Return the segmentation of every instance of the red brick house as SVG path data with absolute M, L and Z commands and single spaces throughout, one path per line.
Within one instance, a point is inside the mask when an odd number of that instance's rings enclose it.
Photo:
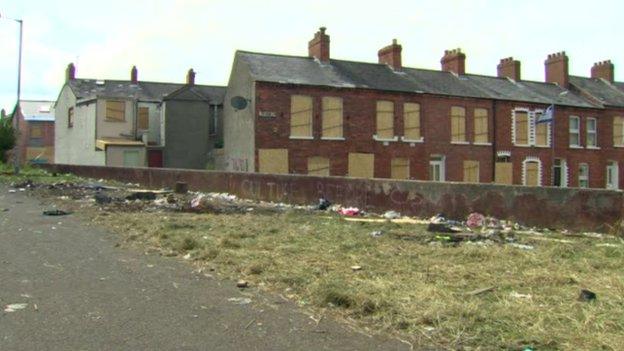
M 620 179 L 624 151 L 612 142 L 617 139 L 624 145 L 624 99 L 624 87 L 613 81 L 613 67 L 601 62 L 592 71 L 592 78 L 573 77 L 568 74 L 568 59 L 564 52 L 550 55 L 545 63 L 546 82 L 522 81 L 520 74 L 520 62 L 509 58 L 500 61 L 497 77 L 469 74 L 465 72 L 465 54 L 458 49 L 446 51 L 442 58 L 440 71 L 410 68 L 402 66 L 401 47 L 396 41 L 378 51 L 378 64 L 330 59 L 330 38 L 322 27 L 309 43 L 309 56 L 301 57 L 236 51 L 224 108 L 224 130 L 226 170 L 239 171 L 449 181 L 456 181 L 530 185 L 546 185 L 620 188 L 623 183 Z M 554 123 L 534 123 L 550 105 L 554 105 Z M 553 149 L 551 129 L 554 124 L 556 131 Z
M 32 100 L 20 100 L 20 109 L 17 109 L 17 115 L 19 126 L 19 131 L 17 141 L 19 146 L 20 160 L 21 164 L 30 163 L 54 163 L 54 134 L 55 124 L 54 101 Z

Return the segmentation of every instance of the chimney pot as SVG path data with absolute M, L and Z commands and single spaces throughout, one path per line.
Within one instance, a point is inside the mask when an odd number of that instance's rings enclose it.
M 195 76 L 196 74 L 192 68 L 188 70 L 187 75 L 186 83 L 191 86 L 195 85 Z
M 441 60 L 442 71 L 452 72 L 459 75 L 465 75 L 465 63 L 466 55 L 460 51 L 462 50 L 458 48 L 457 49 L 445 50 L 445 53 Z
M 595 63 L 591 69 L 591 78 L 595 79 L 599 79 L 601 78 L 606 80 L 612 83 L 614 82 L 614 66 L 611 62 L 611 60 L 600 61 Z
M 326 30 L 326 27 L 320 27 L 319 31 L 315 33 L 314 38 L 309 41 L 308 45 L 309 53 L 309 57 L 318 59 L 322 62 L 328 62 L 330 58 L 330 39 L 329 35 L 325 34 Z
M 137 84 L 138 82 L 138 71 L 136 66 L 133 66 L 131 70 L 131 83 L 133 84 Z
M 545 61 L 545 81 L 549 83 L 554 83 L 558 84 L 562 88 L 567 89 L 569 84 L 568 58 L 565 53 L 565 50 L 557 53 L 548 55 L 547 59 Z
M 66 69 L 66 82 L 70 81 L 75 79 L 75 67 L 73 63 L 69 63 Z
M 393 39 L 392 44 L 383 48 L 378 51 L 378 62 L 381 64 L 386 64 L 390 66 L 394 70 L 399 72 L 402 68 L 402 60 L 401 56 L 402 50 L 402 46 L 398 44 L 396 39 Z
M 521 76 L 520 61 L 512 59 L 514 57 L 506 57 L 508 58 L 501 59 L 499 64 L 497 66 L 497 76 L 501 78 L 506 77 L 511 79 L 515 81 L 521 81 Z

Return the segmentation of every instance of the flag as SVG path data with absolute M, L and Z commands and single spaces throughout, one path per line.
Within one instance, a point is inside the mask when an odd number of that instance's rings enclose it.
M 535 124 L 544 123 L 550 123 L 553 121 L 554 115 L 554 105 L 550 105 L 538 118 L 535 123 Z

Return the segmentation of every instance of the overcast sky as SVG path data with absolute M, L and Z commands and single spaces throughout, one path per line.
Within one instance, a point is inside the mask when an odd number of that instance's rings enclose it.
M 523 79 L 542 81 L 544 77 L 543 61 L 548 54 L 565 50 L 570 58 L 570 74 L 587 76 L 593 62 L 610 58 L 616 66 L 616 80 L 624 80 L 624 53 L 621 24 L 624 2 L 600 0 L 588 1 L 509 0 L 433 1 L 392 1 L 378 2 L 325 0 L 303 1 L 274 1 L 126 0 L 89 1 L 81 0 L 0 0 L 0 16 L 24 19 L 24 48 L 22 86 L 22 99 L 56 99 L 64 81 L 64 70 L 69 61 L 76 64 L 78 78 L 129 79 L 130 66 L 137 65 L 140 80 L 183 82 L 187 70 L 192 67 L 197 73 L 197 84 L 226 85 L 236 49 L 293 55 L 307 55 L 307 43 L 319 26 L 326 26 L 331 39 L 331 57 L 341 59 L 376 63 L 378 50 L 396 37 L 403 46 L 403 64 L 410 67 L 438 69 L 444 49 L 461 48 L 467 56 L 466 69 L 468 73 L 495 75 L 499 58 L 511 56 L 522 61 Z M 12 108 L 16 98 L 18 24 L 0 19 L 0 107 Z

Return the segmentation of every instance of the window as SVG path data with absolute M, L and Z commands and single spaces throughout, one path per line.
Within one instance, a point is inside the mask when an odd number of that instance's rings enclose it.
M 308 158 L 308 175 L 326 176 L 330 175 L 329 169 L 330 171 L 329 164 L 329 159 L 325 157 L 316 156 Z
M 73 127 L 74 115 L 74 109 L 75 108 L 71 107 L 68 110 L 68 128 L 72 128 Z
M 140 130 L 148 130 L 149 128 L 149 108 L 145 107 L 139 107 L 138 111 L 137 128 Z
M 429 168 L 429 179 L 432 181 L 445 181 L 445 160 L 444 156 L 437 155 L 433 155 L 430 157 Z
M 528 111 L 514 111 L 513 118 L 514 116 L 514 141 L 515 145 L 529 145 L 529 122 Z
M 587 118 L 586 123 L 586 146 L 589 147 L 597 147 L 597 122 L 596 118 Z
M 579 165 L 578 178 L 578 186 L 582 188 L 588 188 L 589 186 L 589 169 L 588 164 L 583 163 Z
M 258 168 L 260 173 L 283 174 L 289 173 L 288 153 L 288 149 L 258 149 Z
M 463 163 L 463 178 L 464 182 L 468 182 L 477 183 L 479 182 L 479 163 L 478 161 L 468 160 L 464 160 Z
M 474 111 L 474 143 L 489 143 L 488 132 L 488 110 L 481 108 L 476 108 Z
M 614 146 L 624 146 L 624 117 L 616 116 L 614 117 L 613 130 L 613 142 Z
M 374 176 L 374 154 L 362 153 L 349 153 L 348 158 L 348 176 L 352 177 L 373 178 Z
M 540 164 L 538 160 L 525 160 L 524 165 L 524 180 L 523 184 L 526 186 L 537 186 L 541 185 L 541 175 Z
M 322 97 L 322 138 L 335 139 L 339 139 L 343 137 L 343 101 L 341 98 L 333 97 Z
M 420 116 L 420 104 L 416 103 L 406 103 L 403 105 L 404 121 L 404 139 L 411 141 L 419 141 L 422 137 L 420 125 L 421 125 Z
M 509 184 L 509 185 L 513 183 L 513 165 L 511 161 L 511 157 L 507 155 L 500 155 L 496 157 L 495 170 L 495 183 L 500 184 Z
M 553 186 L 562 187 L 567 187 L 567 165 L 565 159 L 560 159 L 558 158 L 554 160 L 553 169 L 553 183 L 552 181 Z
M 33 139 L 38 139 L 43 137 L 43 126 L 37 123 L 31 123 L 30 126 L 30 138 Z
M 106 119 L 110 121 L 118 121 L 120 122 L 125 121 L 125 101 L 114 101 L 106 101 Z
M 312 138 L 312 117 L 313 113 L 312 100 L 311 96 L 293 95 L 291 98 L 291 118 L 290 125 L 291 129 L 290 136 L 294 138 Z
M 451 109 L 451 142 L 466 142 L 465 125 L 465 108 L 456 106 L 452 106 Z
M 535 123 L 535 145 L 540 146 L 549 146 L 549 139 L 548 141 L 550 123 Z M 537 112 L 534 117 L 534 121 L 538 121 L 542 113 L 541 112 Z
M 391 179 L 409 179 L 409 159 L 405 158 L 393 158 L 391 161 Z
M 580 118 L 575 116 L 571 116 L 569 119 L 569 146 L 574 147 L 579 147 L 580 145 Z
M 394 103 L 390 101 L 377 101 L 376 120 L 376 136 L 378 139 L 387 140 L 394 139 Z
M 614 161 L 609 161 L 607 165 L 606 174 L 607 177 L 606 182 L 606 188 L 609 189 L 618 189 L 619 187 L 619 180 L 618 163 Z

